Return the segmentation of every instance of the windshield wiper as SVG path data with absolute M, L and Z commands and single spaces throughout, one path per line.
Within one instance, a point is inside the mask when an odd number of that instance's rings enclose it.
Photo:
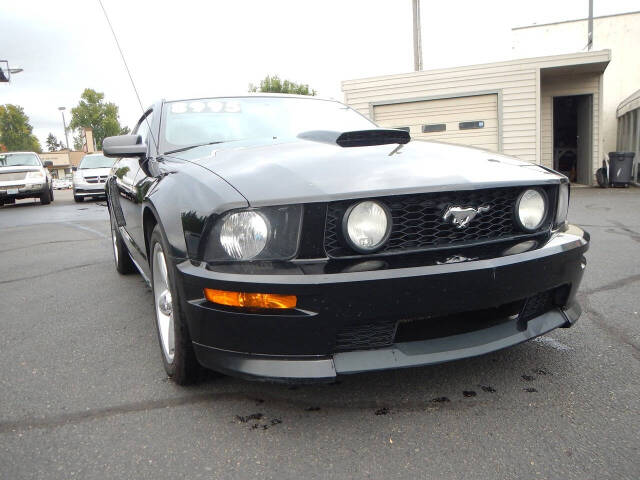
M 221 141 L 215 141 L 213 142 L 209 142 L 190 146 L 172 150 L 164 152 L 165 155 L 181 152 L 195 148 L 201 147 L 204 146 L 217 144 L 224 143 Z

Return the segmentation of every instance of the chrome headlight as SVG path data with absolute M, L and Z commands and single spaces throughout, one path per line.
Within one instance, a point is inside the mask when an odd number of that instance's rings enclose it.
M 392 222 L 390 213 L 384 205 L 378 202 L 372 201 L 364 201 L 351 206 L 346 212 L 343 219 L 343 231 L 345 237 L 352 248 L 362 253 L 367 253 L 375 251 L 382 246 L 387 240 L 389 236 Z
M 558 198 L 555 225 L 557 227 L 562 226 L 566 222 L 568 214 L 569 202 L 569 183 L 563 183 L 559 185 Z
M 229 215 L 222 223 L 220 235 L 220 242 L 225 252 L 231 257 L 237 260 L 246 260 L 254 258 L 263 250 L 266 245 L 269 229 L 268 223 L 264 216 L 257 212 L 251 211 L 244 211 Z
M 43 172 L 38 170 L 36 171 L 29 171 L 26 176 L 26 180 L 31 180 L 40 181 L 44 180 L 45 176 Z
M 535 189 L 527 189 L 521 194 L 516 203 L 516 217 L 521 228 L 530 232 L 537 230 L 545 220 L 547 211 L 547 201 L 546 196 L 542 191 Z
M 298 205 L 288 206 L 268 207 L 230 212 L 218 219 L 211 231 L 205 246 L 204 257 L 205 261 L 238 261 L 261 260 L 284 260 L 292 258 L 297 252 L 302 220 L 302 206 Z

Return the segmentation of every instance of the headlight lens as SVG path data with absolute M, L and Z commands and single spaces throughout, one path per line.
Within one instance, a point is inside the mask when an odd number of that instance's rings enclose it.
M 543 193 L 535 189 L 527 189 L 520 196 L 517 203 L 517 217 L 521 227 L 525 230 L 530 231 L 534 231 L 540 227 L 544 221 L 547 211 L 546 202 L 546 198 Z
M 379 203 L 374 201 L 363 201 L 350 208 L 345 214 L 343 225 L 345 236 L 354 249 L 361 252 L 371 252 L 382 246 L 388 238 L 390 232 L 391 220 L 390 215 L 385 207 Z
M 45 177 L 42 171 L 31 171 L 27 173 L 26 180 L 43 180 Z
M 205 236 L 207 240 L 204 246 L 203 259 L 208 262 L 213 262 L 279 260 L 287 260 L 293 258 L 297 253 L 301 228 L 303 210 L 301 205 L 287 205 L 234 211 L 221 216 L 213 225 L 209 234 Z
M 567 220 L 569 204 L 569 184 L 564 183 L 560 185 L 558 196 L 558 200 L 556 216 L 556 227 L 563 225 Z
M 269 226 L 266 219 L 259 213 L 254 211 L 244 211 L 229 215 L 223 222 L 220 233 L 220 243 L 227 254 L 232 258 L 239 260 L 248 260 L 254 258 L 265 248 L 269 231 Z

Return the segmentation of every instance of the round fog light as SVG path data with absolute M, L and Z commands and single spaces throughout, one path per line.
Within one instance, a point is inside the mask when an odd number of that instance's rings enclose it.
M 371 201 L 364 201 L 351 206 L 345 214 L 343 221 L 343 230 L 345 237 L 352 248 L 361 253 L 369 253 L 374 251 L 381 247 L 387 240 L 389 236 L 391 228 L 391 215 L 387 208 L 379 202 Z
M 516 204 L 516 217 L 522 229 L 531 232 L 536 230 L 543 224 L 547 211 L 546 199 L 542 191 L 535 189 L 528 189 L 521 194 Z

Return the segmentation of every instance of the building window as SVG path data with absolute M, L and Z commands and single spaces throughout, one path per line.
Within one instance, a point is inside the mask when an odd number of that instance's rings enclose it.
M 446 124 L 429 124 L 427 125 L 422 125 L 422 133 L 426 133 L 441 132 L 446 131 Z
M 70 175 L 71 173 L 71 169 L 69 168 L 65 168 L 64 171 L 65 175 Z
M 406 126 L 401 126 L 403 127 L 394 127 L 395 129 L 402 130 L 408 132 L 410 132 L 410 127 Z
M 484 121 L 469 121 L 467 122 L 460 122 L 459 125 L 459 129 L 462 130 L 473 129 L 477 129 L 484 128 Z

